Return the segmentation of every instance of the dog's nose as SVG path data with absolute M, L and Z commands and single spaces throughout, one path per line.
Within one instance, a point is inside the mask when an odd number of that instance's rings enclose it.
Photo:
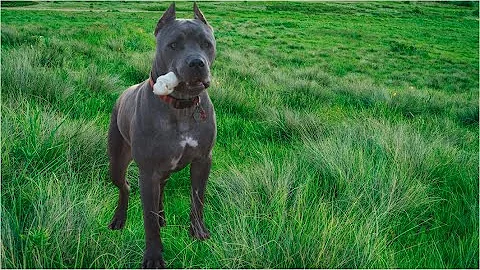
M 189 67 L 194 68 L 200 68 L 205 66 L 205 65 L 204 61 L 198 58 L 194 59 L 189 62 Z

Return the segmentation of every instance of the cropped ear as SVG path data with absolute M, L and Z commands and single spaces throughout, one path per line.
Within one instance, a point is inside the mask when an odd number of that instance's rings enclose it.
M 208 25 L 208 23 L 205 18 L 203 14 L 198 7 L 198 6 L 195 1 L 193 7 L 194 15 L 194 19 L 197 19 L 201 21 L 207 25 Z
M 154 34 L 156 36 L 161 27 L 162 27 L 168 23 L 176 19 L 175 3 L 173 2 L 165 12 L 159 20 L 156 27 Z

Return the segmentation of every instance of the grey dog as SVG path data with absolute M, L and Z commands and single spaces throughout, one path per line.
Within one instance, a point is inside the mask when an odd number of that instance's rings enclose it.
M 163 193 L 166 182 L 171 173 L 178 171 L 190 164 L 191 191 L 190 234 L 197 239 L 208 239 L 210 234 L 204 223 L 203 216 L 204 193 L 211 166 L 212 150 L 216 136 L 216 125 L 214 109 L 206 90 L 211 82 L 210 68 L 216 55 L 216 45 L 212 29 L 195 2 L 193 7 L 194 19 L 176 19 L 175 6 L 173 2 L 159 20 L 155 30 L 156 44 L 156 51 L 150 76 L 148 80 L 127 89 L 119 98 L 112 112 L 109 131 L 108 148 L 110 159 L 110 173 L 112 181 L 119 189 L 119 202 L 109 227 L 114 230 L 123 228 L 126 220 L 130 185 L 125 178 L 127 168 L 132 159 L 138 164 L 140 175 L 139 182 L 143 211 L 146 246 L 142 265 L 145 269 L 166 267 L 162 255 L 162 245 L 160 237 L 160 228 L 166 224 L 163 203 Z M 180 82 L 170 95 L 158 96 L 153 93 L 153 88 L 156 78 L 169 72 L 174 72 Z

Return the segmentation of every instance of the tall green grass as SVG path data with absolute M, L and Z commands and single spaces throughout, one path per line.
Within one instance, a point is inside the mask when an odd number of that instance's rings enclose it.
M 472 264 L 475 260 L 477 231 L 470 235 L 467 228 L 458 224 L 475 224 L 477 205 L 462 205 L 470 215 L 460 217 L 437 211 L 453 201 L 460 203 L 455 190 L 461 189 L 472 198 L 476 197 L 477 187 L 471 183 L 464 183 L 463 179 L 475 179 L 477 172 L 473 167 L 462 176 L 448 171 L 462 171 L 463 164 L 477 163 L 476 155 L 465 156 L 454 149 L 442 134 L 436 134 L 430 141 L 418 135 L 417 131 L 406 125 L 393 125 L 368 118 L 366 123 L 336 126 L 314 136 L 308 135 L 293 153 L 283 154 L 262 153 L 257 161 L 253 161 L 244 168 L 232 164 L 228 174 L 215 175 L 215 193 L 210 195 L 216 213 L 220 213 L 220 235 L 225 238 L 219 248 L 220 259 L 229 262 L 224 267 L 261 268 L 292 268 L 305 267 L 333 268 L 438 267 L 448 267 L 448 261 L 444 261 L 442 255 L 450 251 L 451 246 L 460 246 L 472 252 L 467 255 Z M 455 230 L 459 238 L 450 238 L 450 230 Z M 437 239 L 448 239 L 449 243 L 444 246 Z M 439 249 L 432 253 L 432 245 Z M 239 211 L 225 211 L 232 208 Z
M 188 237 L 190 183 L 187 169 L 171 176 L 165 193 L 166 227 L 161 229 L 166 265 L 172 268 L 478 268 L 479 211 L 478 190 L 478 4 L 448 5 L 444 3 L 283 3 L 279 2 L 231 3 L 210 2 L 199 5 L 216 30 L 218 56 L 212 71 L 214 79 L 209 92 L 216 109 L 218 132 L 212 171 L 207 190 L 205 218 L 212 235 L 211 239 L 201 242 Z M 117 200 L 117 189 L 109 182 L 106 134 L 112 106 L 122 90 L 147 78 L 153 55 L 154 43 L 152 29 L 168 3 L 41 2 L 27 8 L 51 8 L 107 10 L 120 12 L 30 11 L 7 9 L 2 1 L 1 114 L 1 266 L 7 268 L 139 268 L 143 254 L 144 240 L 138 185 L 138 168 L 132 163 L 127 176 L 132 185 L 127 224 L 123 231 L 110 231 L 107 227 Z M 192 17 L 190 3 L 177 3 L 179 17 Z

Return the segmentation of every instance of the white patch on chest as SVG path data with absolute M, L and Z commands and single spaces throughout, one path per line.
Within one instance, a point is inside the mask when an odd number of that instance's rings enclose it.
M 183 135 L 181 136 L 181 140 L 179 143 L 180 145 L 183 149 L 181 154 L 180 155 L 180 156 L 172 158 L 170 163 L 171 165 L 171 169 L 173 170 L 177 168 L 178 164 L 183 156 L 184 153 L 183 152 L 185 147 L 188 146 L 192 147 L 194 148 L 198 146 L 198 141 L 194 139 L 190 136 Z
M 180 145 L 183 147 L 185 147 L 187 145 L 193 147 L 197 147 L 198 145 L 198 141 L 189 136 L 183 137 L 183 139 L 184 140 L 180 141 Z

